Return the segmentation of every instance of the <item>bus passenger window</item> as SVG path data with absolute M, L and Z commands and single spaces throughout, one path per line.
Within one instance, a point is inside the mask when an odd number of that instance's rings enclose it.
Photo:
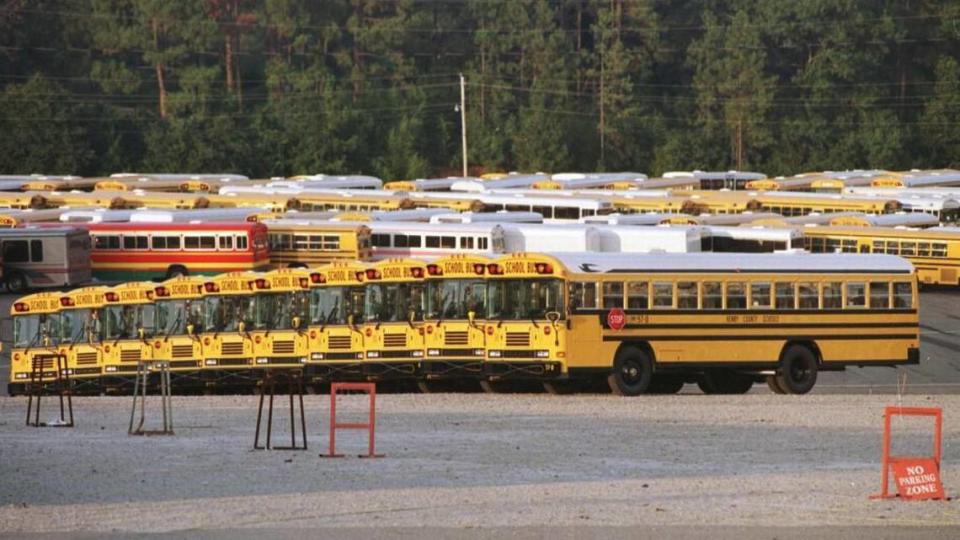
M 731 282 L 727 284 L 726 309 L 746 309 L 747 305 L 746 290 L 744 282 Z
M 893 307 L 896 309 L 907 309 L 912 307 L 912 283 L 898 282 L 893 284 L 893 299 L 894 303 Z
M 790 310 L 795 309 L 795 288 L 793 283 L 775 283 L 775 307 L 779 310 Z
M 473 237 L 460 237 L 460 249 L 474 249 L 474 241 Z
M 548 206 L 533 206 L 532 209 L 533 212 L 538 213 L 545 219 L 553 219 L 553 211 L 552 207 Z
M 485 237 L 481 237 L 477 238 L 477 249 L 482 250 L 487 250 L 488 248 L 488 239 Z
M 703 309 L 714 309 L 718 310 L 723 308 L 722 287 L 722 282 L 703 282 Z
M 30 240 L 31 262 L 43 262 L 43 247 L 42 240 Z
M 947 243 L 932 243 L 931 257 L 946 257 L 947 249 Z
M 750 305 L 752 309 L 769 309 L 771 306 L 771 284 L 768 282 L 755 282 L 751 284 L 751 301 Z
M 219 244 L 219 250 L 233 250 L 233 238 L 230 236 L 218 236 Z
M 623 282 L 606 282 L 602 284 L 602 300 L 604 309 L 619 308 L 624 308 L 624 295 Z
M 575 207 L 554 207 L 554 219 L 578 219 L 582 216 L 580 216 L 579 208 Z
M 869 284 L 870 300 L 870 308 L 877 309 L 889 309 L 889 292 L 890 287 L 888 282 L 872 282 Z
M 907 242 L 903 241 L 905 242 L 901 242 L 901 246 L 900 253 L 901 256 L 916 256 L 916 242 Z
M 880 240 L 873 240 L 872 251 L 875 253 L 881 253 L 879 254 L 885 253 L 885 245 L 884 241 Z
M 372 234 L 371 239 L 372 245 L 375 247 L 390 247 L 390 234 Z
M 247 237 L 239 235 L 235 237 L 236 242 L 235 243 L 237 250 L 244 251 L 247 249 Z M 177 243 L 179 248 L 179 238 Z M 169 246 L 169 241 L 168 244 Z
M 698 284 L 695 282 L 677 282 L 677 297 L 678 309 L 698 309 Z
M 595 309 L 597 306 L 597 290 L 596 283 L 590 282 L 575 282 L 570 284 L 569 295 L 570 297 L 571 309 L 575 310 L 582 309 Z
M 798 283 L 799 301 L 799 309 L 819 309 L 819 300 L 818 283 Z
M 21 240 L 12 240 L 3 242 L 3 251 L 2 258 L 3 262 L 29 262 L 28 246 L 27 241 Z
M 413 248 L 418 248 L 422 247 L 422 237 L 419 235 L 412 235 L 408 237 L 408 243 L 407 241 L 408 247 Z
M 340 249 L 340 240 L 339 236 L 333 235 L 324 235 L 322 238 L 321 249 L 329 251 L 335 251 Z
M 900 248 L 899 241 L 886 241 L 886 254 L 899 255 L 900 253 Z
M 627 282 L 627 305 L 628 309 L 649 309 L 649 301 L 648 282 Z
M 94 245 L 95 249 L 104 250 L 115 250 L 120 248 L 120 237 L 115 235 L 99 235 L 94 237 Z
M 408 247 L 409 242 L 408 239 L 409 237 L 406 235 L 398 234 L 393 236 L 393 245 L 396 247 Z
M 673 282 L 653 282 L 653 308 L 673 308 L 674 304 L 673 299 Z
M 865 295 L 865 284 L 862 282 L 852 282 L 847 283 L 846 292 L 846 308 L 862 308 L 866 306 Z
M 823 283 L 823 309 L 842 309 L 842 283 L 838 282 Z
M 123 238 L 123 248 L 126 250 L 143 250 L 147 249 L 148 243 L 148 237 L 144 236 L 126 236 L 126 234 Z
M 921 257 L 930 257 L 930 247 L 931 247 L 929 242 L 919 242 L 917 245 L 917 255 Z
M 444 236 L 440 238 L 440 247 L 446 249 L 456 249 L 456 238 L 451 236 Z

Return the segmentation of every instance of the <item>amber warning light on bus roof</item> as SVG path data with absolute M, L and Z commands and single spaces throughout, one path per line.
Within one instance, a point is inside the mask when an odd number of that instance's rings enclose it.
M 411 273 L 414 278 L 421 278 L 424 276 L 424 272 L 422 268 L 421 268 L 416 267 L 411 269 Z
M 474 272 L 478 275 L 483 275 L 485 272 L 486 268 L 484 264 L 480 263 L 477 263 L 473 265 Z
M 304 277 L 300 277 L 299 280 L 299 284 L 301 288 L 308 288 L 309 286 L 310 281 L 308 278 Z

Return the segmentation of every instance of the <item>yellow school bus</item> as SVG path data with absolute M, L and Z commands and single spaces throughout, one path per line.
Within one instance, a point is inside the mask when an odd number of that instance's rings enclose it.
M 102 361 L 104 373 L 102 384 L 105 390 L 121 389 L 132 383 L 136 376 L 138 361 L 152 359 L 152 339 L 155 329 L 155 314 L 153 300 L 155 284 L 150 282 L 127 282 L 108 289 L 104 293 L 104 305 L 100 311 L 102 342 Z
M 479 379 L 483 373 L 486 344 L 485 326 L 487 281 L 485 276 L 487 265 L 492 261 L 485 257 L 470 255 L 451 255 L 427 264 L 424 317 L 425 345 L 426 353 L 421 364 L 420 378 L 417 383 L 423 391 L 428 392 L 444 388 L 442 381 L 449 379 Z
M 960 285 L 960 228 L 944 227 L 918 230 L 881 227 L 850 227 L 819 226 L 803 228 L 805 248 L 812 252 L 820 252 L 881 253 L 899 256 L 909 260 L 915 266 L 918 279 L 922 284 L 946 285 L 953 286 Z
M 163 281 L 154 288 L 154 303 L 156 315 L 156 330 L 153 340 L 153 359 L 169 361 L 171 378 L 178 386 L 199 387 L 201 383 L 200 371 L 203 363 L 201 341 L 199 335 L 204 325 L 202 292 L 205 278 L 194 276 L 179 276 Z
M 376 192 L 368 190 L 354 190 L 339 192 L 315 192 L 305 191 L 297 194 L 302 211 L 325 211 L 329 210 L 344 211 L 356 211 L 367 212 L 377 210 L 393 210 L 410 209 L 414 207 L 413 202 L 406 196 L 388 193 Z
M 268 272 L 254 279 L 253 286 L 255 302 L 253 324 L 249 331 L 253 344 L 254 366 L 264 368 L 300 368 L 305 364 L 309 355 L 309 343 L 306 331 L 309 316 L 310 284 L 310 273 L 305 270 L 285 268 Z
M 59 205 L 51 203 L 45 195 L 45 193 L 35 192 L 0 192 L 0 208 L 13 209 L 40 209 L 51 208 Z
M 651 197 L 641 196 L 623 196 L 603 197 L 612 204 L 617 212 L 624 213 L 679 213 L 693 215 L 697 215 L 708 212 L 706 206 L 697 201 L 687 197 L 677 196 Z
M 698 205 L 698 212 L 684 212 L 692 215 L 707 214 L 739 214 L 749 211 L 753 212 L 760 210 L 760 204 L 755 198 L 756 193 L 739 191 L 735 192 L 707 190 L 690 190 L 686 191 L 671 192 L 676 195 L 687 198 Z
M 93 194 L 103 197 L 115 197 L 126 201 L 130 204 L 140 208 L 169 209 L 204 209 L 210 207 L 210 202 L 206 195 L 191 193 L 181 193 L 175 192 L 171 193 L 135 190 L 105 191 L 94 191 Z
M 426 273 L 425 262 L 406 259 L 392 259 L 377 263 L 366 270 L 363 331 L 365 342 L 364 374 L 371 379 L 415 377 L 424 353 L 423 303 L 424 277 Z
M 76 392 L 99 392 L 101 388 L 101 378 L 104 370 L 103 351 L 104 346 L 101 321 L 101 311 L 104 305 L 107 287 L 97 286 L 77 289 L 60 294 L 60 322 L 59 353 L 66 357 Z
M 369 265 L 357 262 L 336 261 L 310 271 L 311 289 L 309 327 L 310 352 L 307 369 L 311 382 L 327 382 L 333 380 L 360 380 L 364 379 L 363 368 L 365 336 L 360 326 L 363 320 L 364 298 L 364 283 Z
M 232 192 L 223 194 L 209 193 L 202 196 L 208 200 L 210 208 L 261 208 L 273 213 L 284 213 L 290 210 L 301 210 L 301 203 L 297 196 L 281 194 L 262 193 Z
M 364 225 L 288 219 L 268 220 L 264 222 L 268 227 L 271 267 L 275 268 L 296 267 L 303 268 L 316 266 L 337 260 L 369 260 L 372 255 L 370 228 Z
M 804 394 L 813 388 L 819 371 L 840 370 L 848 366 L 914 364 L 919 362 L 918 302 L 915 273 L 909 262 L 889 255 L 809 254 L 632 254 L 574 253 L 551 256 L 515 254 L 492 263 L 488 315 L 488 363 L 492 373 L 522 375 L 543 380 L 576 381 L 604 375 L 612 391 L 620 395 L 677 392 L 685 382 L 697 382 L 707 393 L 740 393 L 748 391 L 756 380 L 765 380 L 776 393 Z
M 13 338 L 8 390 L 10 395 L 19 395 L 25 393 L 30 380 L 34 361 L 40 362 L 44 380 L 53 380 L 56 376 L 58 349 L 61 335 L 59 310 L 61 306 L 59 292 L 42 292 L 18 298 L 13 304 L 10 312 L 13 323 Z
M 203 303 L 204 325 L 200 333 L 205 384 L 209 387 L 220 386 L 249 385 L 253 376 L 253 341 L 249 333 L 255 325 L 255 298 L 253 294 L 253 283 L 263 275 L 251 272 L 230 272 L 207 278 L 203 285 Z
M 885 214 L 898 212 L 903 207 L 898 200 L 867 197 L 854 197 L 814 193 L 798 194 L 776 193 L 760 193 L 755 196 L 761 211 L 778 213 L 786 217 L 807 215 L 813 213 L 858 212 L 868 214 Z

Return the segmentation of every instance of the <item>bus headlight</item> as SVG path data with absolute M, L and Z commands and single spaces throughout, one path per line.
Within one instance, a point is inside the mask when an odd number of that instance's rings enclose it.
M 300 363 L 305 363 L 307 362 L 307 358 L 305 357 L 301 357 L 299 360 Z
M 430 356 L 438 356 L 440 355 L 440 351 L 437 349 L 430 349 L 427 351 L 427 355 Z
M 423 357 L 423 351 L 421 350 L 416 350 L 412 352 L 412 356 L 415 357 Z
M 22 379 L 27 379 L 28 377 L 29 376 L 25 373 L 16 373 L 14 378 L 19 380 Z
M 117 366 L 106 366 L 105 369 L 106 372 L 116 372 L 117 370 Z
M 501 351 L 493 350 L 492 349 L 489 353 L 489 356 L 492 358 L 500 358 L 501 356 Z
M 266 364 L 268 363 L 268 359 L 266 358 L 256 358 L 256 363 L 259 364 Z
M 549 351 L 543 350 L 539 350 L 535 352 L 535 356 L 538 358 L 545 358 L 549 357 Z
M 322 353 L 312 353 L 311 355 L 311 359 L 314 360 L 323 360 L 324 358 L 324 354 Z
M 476 356 L 483 356 L 484 354 L 484 349 L 474 349 L 472 353 Z
M 367 357 L 370 358 L 379 358 L 379 352 L 377 351 L 368 351 L 367 353 Z
M 214 359 L 209 359 L 205 360 L 204 364 L 208 366 L 215 366 L 217 365 L 217 361 Z

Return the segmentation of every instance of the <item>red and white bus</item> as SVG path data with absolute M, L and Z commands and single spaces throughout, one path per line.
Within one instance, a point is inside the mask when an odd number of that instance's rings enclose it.
M 225 272 L 268 269 L 270 261 L 266 226 L 259 223 L 243 222 L 175 223 L 78 223 L 73 225 L 88 230 L 93 240 L 92 261 L 93 276 L 103 281 L 127 281 L 174 277 L 179 275 L 216 274 Z

